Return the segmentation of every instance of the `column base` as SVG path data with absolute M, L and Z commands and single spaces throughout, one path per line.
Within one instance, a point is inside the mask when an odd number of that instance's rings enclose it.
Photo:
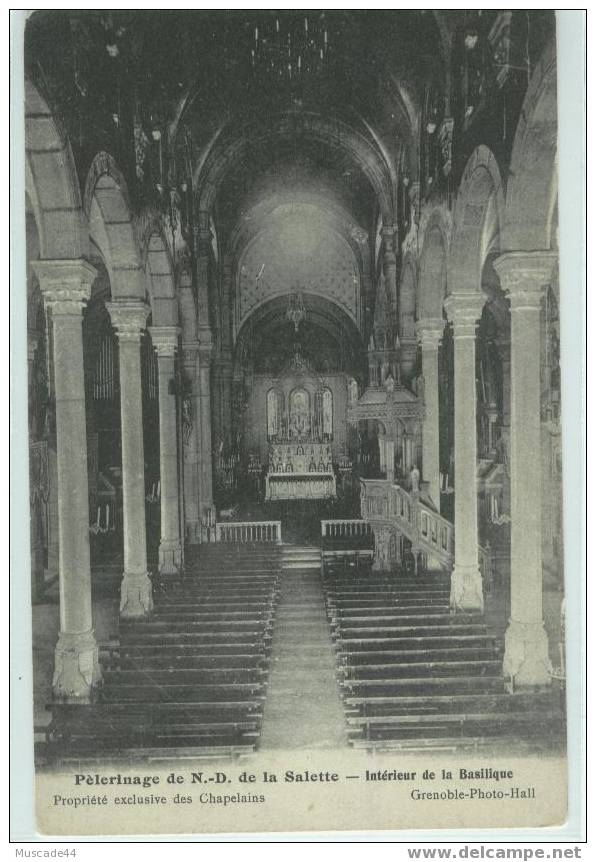
M 188 544 L 198 544 L 201 540 L 201 526 L 200 522 L 197 518 L 196 520 L 187 520 L 185 528 L 186 540 Z
M 150 614 L 153 609 L 152 584 L 147 572 L 139 574 L 133 574 L 124 572 L 121 589 L 120 615 L 125 618 L 141 618 Z
M 162 541 L 159 546 L 158 559 L 158 563 L 159 573 L 163 575 L 175 575 L 181 573 L 183 566 L 183 556 L 181 542 L 168 542 Z
M 55 666 L 52 686 L 54 699 L 70 703 L 90 703 L 93 688 L 101 682 L 101 672 L 98 655 L 98 647 L 92 630 L 82 633 L 70 633 L 60 632 L 59 637 L 55 650 Z
M 542 686 L 550 684 L 552 668 L 548 651 L 548 638 L 542 621 L 534 623 L 526 623 L 510 620 L 505 636 L 505 648 L 503 666 L 504 676 L 510 680 L 515 687 L 526 686 Z
M 455 610 L 466 611 L 477 611 L 482 612 L 484 608 L 483 588 L 481 575 L 477 566 L 467 566 L 456 565 L 453 570 L 451 576 L 450 607 Z

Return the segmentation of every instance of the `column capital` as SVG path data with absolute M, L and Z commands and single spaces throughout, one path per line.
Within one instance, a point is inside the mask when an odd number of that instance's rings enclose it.
M 449 320 L 453 324 L 454 337 L 474 337 L 477 323 L 482 313 L 486 298 L 483 294 L 474 292 L 450 293 L 444 301 L 444 307 Z
M 383 224 L 381 228 L 381 234 L 384 240 L 393 240 L 396 236 L 398 232 L 398 225 L 394 223 L 387 224 Z
M 213 343 L 213 337 L 211 331 L 207 326 L 203 329 L 199 329 L 199 334 L 198 343 L 199 357 L 201 362 L 210 362 L 212 355 L 214 346 Z
M 84 259 L 74 259 L 72 260 L 45 260 L 33 261 L 32 265 L 38 279 L 45 306 L 51 307 L 54 315 L 80 315 L 91 294 L 91 287 L 98 271 Z
M 140 342 L 141 332 L 145 328 L 150 309 L 149 305 L 141 300 L 132 299 L 128 300 L 117 300 L 106 304 L 106 308 L 110 316 L 112 324 L 116 331 L 120 342 Z
M 166 357 L 173 358 L 178 348 L 178 338 L 180 331 L 180 327 L 173 325 L 168 325 L 164 326 L 152 326 L 148 328 L 152 341 L 153 346 L 156 351 L 158 358 Z
M 200 345 L 198 340 L 194 340 L 190 341 L 183 341 L 181 346 L 182 350 L 182 354 L 185 359 L 194 360 L 199 350 Z
M 445 321 L 441 318 L 422 318 L 416 322 L 415 327 L 417 337 L 422 349 L 432 349 L 437 350 L 444 333 Z
M 383 244 L 383 255 L 392 257 L 397 255 L 398 230 L 398 226 L 393 224 L 388 225 L 383 225 L 381 229 L 381 233 Z
M 493 265 L 499 276 L 504 291 L 510 298 L 512 311 L 520 309 L 539 309 L 545 286 L 549 284 L 558 256 L 557 251 L 545 250 L 543 251 L 521 251 L 507 252 L 495 260 Z

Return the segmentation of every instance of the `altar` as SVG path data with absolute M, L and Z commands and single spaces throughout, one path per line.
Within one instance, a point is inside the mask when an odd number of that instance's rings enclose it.
M 303 474 L 289 473 L 271 473 L 266 476 L 266 499 L 270 501 L 281 500 L 308 500 L 334 498 L 336 494 L 336 481 L 334 473 L 307 473 Z
M 336 480 L 332 464 L 332 444 L 314 441 L 287 441 L 271 443 L 269 447 L 269 458 L 265 496 L 267 500 L 294 499 L 315 499 L 334 498 L 336 494 Z

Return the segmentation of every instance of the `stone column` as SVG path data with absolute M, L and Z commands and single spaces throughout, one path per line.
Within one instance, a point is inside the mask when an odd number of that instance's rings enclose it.
M 454 352 L 454 426 L 455 430 L 454 451 L 455 486 L 455 560 L 451 580 L 451 606 L 458 610 L 483 610 L 483 588 L 478 559 L 477 492 L 476 488 L 477 454 L 475 350 L 476 328 L 484 303 L 484 296 L 478 293 L 451 293 L 445 301 L 445 307 L 453 328 Z
M 382 227 L 381 232 L 383 245 L 382 250 L 382 256 L 383 274 L 385 278 L 385 283 L 391 310 L 392 316 L 396 317 L 397 303 L 397 249 L 398 227 L 390 224 Z M 389 322 L 394 325 L 395 320 Z
M 221 380 L 221 406 L 222 440 L 227 438 L 228 444 L 233 445 L 232 434 L 233 430 L 232 401 L 233 367 L 232 350 L 233 344 L 231 307 L 233 288 L 233 281 L 232 262 L 230 256 L 226 255 L 223 259 L 221 287 L 221 347 L 220 358 Z
M 200 392 L 198 372 L 198 354 L 199 346 L 198 341 L 182 342 L 182 359 L 184 376 L 189 389 L 189 396 L 185 409 L 188 413 L 185 421 L 188 423 L 183 440 L 185 512 L 185 525 L 186 539 L 191 545 L 200 542 L 201 528 L 200 518 L 201 514 L 200 498 L 199 463 L 200 434 L 201 430 L 200 421 Z
M 203 332 L 200 337 L 199 354 L 199 375 L 200 409 L 201 440 L 200 453 L 200 468 L 201 484 L 200 489 L 201 513 L 202 517 L 206 510 L 213 507 L 212 453 L 211 432 L 211 406 L 210 379 L 212 348 L 210 333 Z
M 385 434 L 379 433 L 378 436 L 379 460 L 379 471 L 381 475 L 385 474 L 386 468 L 386 459 Z
M 96 270 L 84 260 L 47 261 L 33 262 L 46 308 L 51 308 L 53 332 L 54 375 L 57 451 L 60 619 L 60 630 L 55 652 L 55 667 L 53 681 L 53 694 L 56 699 L 69 702 L 88 702 L 93 688 L 101 679 L 97 645 L 93 631 L 90 564 L 87 458 L 82 327 L 82 310 L 89 298 Z
M 505 639 L 504 672 L 516 685 L 543 685 L 550 681 L 550 663 L 548 653 L 548 641 L 543 621 L 542 597 L 541 452 L 540 381 L 540 315 L 544 286 L 549 282 L 557 256 L 553 252 L 508 252 L 495 261 L 495 267 L 511 305 L 511 441 L 510 464 L 511 506 L 511 616 Z
M 118 337 L 121 415 L 122 478 L 124 545 L 124 569 L 121 591 L 120 614 L 128 618 L 142 617 L 150 613 L 153 607 L 152 587 L 147 568 L 146 543 L 145 488 L 140 346 L 141 336 L 150 308 L 144 301 L 131 299 L 115 301 L 106 305 Z
M 424 406 L 425 412 L 422 430 L 422 474 L 424 481 L 428 483 L 429 496 L 440 512 L 440 470 L 439 447 L 439 403 L 438 350 L 444 329 L 444 322 L 441 318 L 427 319 L 418 320 L 416 329 L 422 352 L 422 373 L 424 381 Z
M 391 438 L 385 438 L 385 460 L 386 478 L 392 485 L 395 478 L 395 441 Z
M 178 442 L 176 412 L 177 408 L 175 389 L 175 356 L 178 345 L 179 327 L 171 325 L 167 326 L 152 326 L 149 330 L 158 361 L 159 395 L 161 510 L 161 535 L 159 549 L 159 574 L 172 575 L 180 573 L 183 567 L 183 549 L 180 534 L 180 521 L 178 471 Z
M 213 507 L 212 454 L 211 431 L 211 365 L 213 350 L 213 340 L 210 325 L 209 300 L 209 277 L 212 248 L 212 238 L 209 213 L 203 210 L 199 210 L 195 232 L 196 266 L 196 277 L 198 300 L 199 383 L 200 401 L 200 422 L 201 426 L 199 454 L 201 479 L 200 486 L 201 517 L 205 516 L 206 511 Z
M 509 338 L 500 338 L 497 343 L 498 352 L 501 360 L 502 374 L 502 429 L 509 434 L 510 424 L 511 396 L 510 392 L 511 384 L 511 346 Z

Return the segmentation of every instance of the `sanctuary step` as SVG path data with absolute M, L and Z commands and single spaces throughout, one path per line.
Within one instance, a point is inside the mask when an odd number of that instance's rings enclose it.
M 502 671 L 502 642 L 488 628 L 482 613 L 452 613 L 449 606 L 450 580 L 444 573 L 388 574 L 373 572 L 370 566 L 337 560 L 325 562 L 323 580 L 328 620 L 335 645 L 337 673 L 343 697 L 348 739 L 352 746 L 372 750 L 413 750 L 473 748 L 509 745 L 527 750 L 538 745 L 558 747 L 564 742 L 564 711 L 555 691 L 548 690 L 508 693 Z
M 310 546 L 304 546 L 284 545 L 282 548 L 282 563 L 284 570 L 297 569 L 301 570 L 312 569 L 320 570 L 321 562 L 321 552 L 318 547 Z
M 103 681 L 94 703 L 87 705 L 51 704 L 52 719 L 47 732 L 46 754 L 49 761 L 116 759 L 137 760 L 188 757 L 239 756 L 253 751 L 259 742 L 270 663 L 271 636 L 279 594 L 282 559 L 278 546 L 241 548 L 223 545 L 201 547 L 200 552 L 187 555 L 185 577 L 160 579 L 154 586 L 154 612 L 143 620 L 121 620 L 119 641 L 101 650 Z

